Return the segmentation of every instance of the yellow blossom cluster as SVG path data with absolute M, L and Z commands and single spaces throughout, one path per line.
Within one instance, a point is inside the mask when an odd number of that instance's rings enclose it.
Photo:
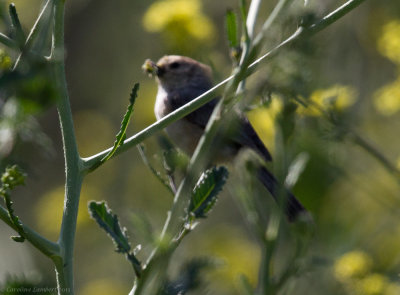
M 11 68 L 12 64 L 12 62 L 11 58 L 4 50 L 0 49 L 0 70 L 9 70 Z
M 337 84 L 328 88 L 315 90 L 311 95 L 309 99 L 309 103 L 307 107 L 303 107 L 299 108 L 299 113 L 306 115 L 313 116 L 317 116 L 321 115 L 321 112 L 326 110 L 335 111 L 342 111 L 354 104 L 357 98 L 357 92 L 354 87 L 343 85 Z
M 382 33 L 378 41 L 378 49 L 381 54 L 389 59 L 395 63 L 400 64 L 400 20 L 392 20 L 383 26 Z
M 381 114 L 389 116 L 394 114 L 400 110 L 400 75 L 395 81 L 382 87 L 375 92 L 374 97 L 374 104 L 376 108 Z
M 398 66 L 400 71 L 400 20 L 392 20 L 383 26 L 382 33 L 378 41 L 378 49 L 381 54 L 389 59 Z M 375 106 L 378 111 L 382 114 L 388 116 L 392 115 L 396 113 L 400 110 L 400 74 L 394 82 L 388 84 L 382 87 L 375 92 L 373 97 Z
M 143 20 L 143 24 L 146 30 L 150 32 L 159 32 L 164 35 L 166 40 L 173 45 L 186 47 L 190 45 L 192 41 L 196 41 L 207 42 L 211 41 L 215 33 L 214 27 L 210 19 L 203 14 L 200 0 L 159 0 L 150 6 L 144 16 Z
M 360 295 L 393 295 L 400 294 L 400 284 L 392 282 L 385 276 L 381 274 L 372 272 L 373 260 L 368 253 L 357 250 L 346 253 L 338 259 L 335 262 L 333 271 L 335 276 L 343 285 L 349 294 Z
M 259 135 L 262 141 L 267 145 L 269 149 L 273 150 L 274 145 L 275 131 L 275 120 L 277 115 L 282 111 L 283 105 L 282 100 L 278 97 L 273 96 L 269 107 L 259 108 L 250 111 L 247 115 L 252 124 Z

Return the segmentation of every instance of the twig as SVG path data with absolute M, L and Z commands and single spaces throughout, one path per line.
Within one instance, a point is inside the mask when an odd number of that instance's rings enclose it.
M 400 171 L 384 154 L 375 147 L 373 143 L 370 142 L 355 131 L 349 128 L 348 133 L 349 131 L 349 136 L 354 143 L 359 146 L 367 152 L 379 162 L 387 171 L 395 176 L 400 183 Z
M 27 226 L 23 224 L 21 224 L 24 231 L 24 237 L 34 246 L 41 252 L 46 256 L 51 257 L 60 256 L 60 249 L 59 245 L 55 243 L 48 240 Z M 15 230 L 17 230 L 16 226 L 9 218 L 7 210 L 0 205 L 0 219 L 8 225 Z
M 174 187 L 170 186 L 167 180 L 164 179 L 160 174 L 160 172 L 155 169 L 150 162 L 147 157 L 143 146 L 142 145 L 138 145 L 137 147 L 140 155 L 144 163 L 149 169 L 152 173 L 163 185 L 163 186 L 167 188 L 169 192 L 170 192 L 174 195 L 175 194 Z M 171 181 L 169 177 L 170 183 Z
M 0 43 L 1 43 L 10 48 L 14 49 L 18 49 L 19 47 L 17 43 L 15 41 L 4 34 L 2 33 L 0 33 Z

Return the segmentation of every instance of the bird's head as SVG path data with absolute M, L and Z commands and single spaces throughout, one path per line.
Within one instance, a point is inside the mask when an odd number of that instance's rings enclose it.
M 212 85 L 211 80 L 211 71 L 210 67 L 194 60 L 188 57 L 175 55 L 168 55 L 163 57 L 156 63 L 148 59 L 147 59 L 142 67 L 145 72 L 151 75 L 155 75 L 159 84 L 164 88 L 168 90 L 172 90 L 184 87 L 192 87 L 211 88 Z

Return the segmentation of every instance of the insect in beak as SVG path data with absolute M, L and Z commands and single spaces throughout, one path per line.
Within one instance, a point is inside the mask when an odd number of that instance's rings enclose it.
M 156 63 L 149 59 L 148 58 L 142 66 L 142 68 L 146 74 L 147 73 L 150 77 L 151 76 L 155 75 L 159 77 L 162 76 L 165 71 L 163 66 L 161 65 L 157 65 Z

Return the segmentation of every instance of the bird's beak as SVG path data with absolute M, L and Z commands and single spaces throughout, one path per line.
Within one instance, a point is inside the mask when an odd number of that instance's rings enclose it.
M 147 59 L 143 65 L 142 68 L 146 74 L 147 73 L 150 76 L 156 75 L 158 77 L 162 76 L 164 72 L 164 67 L 161 65 L 156 64 L 156 63 L 149 59 Z

